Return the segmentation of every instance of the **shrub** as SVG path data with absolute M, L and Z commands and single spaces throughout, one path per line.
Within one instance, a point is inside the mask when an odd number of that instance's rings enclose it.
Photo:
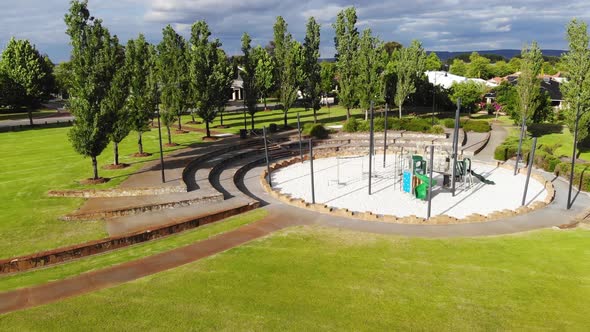
M 274 133 L 278 131 L 278 127 L 276 123 L 273 123 L 269 124 L 269 129 L 271 133 Z
M 445 133 L 445 130 L 443 126 L 439 125 L 435 125 L 431 128 L 430 132 L 436 134 L 441 134 Z
M 590 191 L 590 164 L 576 164 L 574 172 L 574 186 L 579 187 L 585 191 Z M 560 162 L 555 168 L 555 173 L 568 178 L 571 172 L 571 163 L 567 162 Z
M 455 120 L 450 118 L 447 118 L 443 120 L 443 123 L 446 128 L 454 128 L 455 124 Z
M 329 132 L 324 126 L 320 124 L 315 124 L 309 123 L 304 126 L 303 134 L 314 137 L 319 139 L 323 139 L 328 138 L 329 134 Z
M 410 131 L 419 132 L 429 132 L 431 128 L 431 126 L 430 121 L 424 119 L 418 118 L 412 118 L 410 121 L 405 124 L 403 129 Z
M 486 121 L 471 120 L 467 120 L 463 125 L 463 129 L 467 132 L 471 132 L 469 131 L 475 132 L 482 133 L 491 131 L 491 127 L 489 123 Z
M 357 132 L 359 129 L 359 122 L 356 118 L 352 117 L 343 124 L 343 131 L 346 132 L 350 133 Z
M 362 120 L 364 121 L 359 121 L 358 128 L 358 130 L 356 131 L 363 132 L 368 132 L 370 129 L 370 123 L 371 122 L 367 121 Z

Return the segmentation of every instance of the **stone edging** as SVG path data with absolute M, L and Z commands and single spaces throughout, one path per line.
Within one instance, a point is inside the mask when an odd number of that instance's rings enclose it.
M 46 194 L 50 197 L 86 198 L 103 198 L 120 197 L 143 196 L 149 196 L 176 193 L 187 192 L 187 186 L 152 187 L 142 188 L 118 188 L 101 190 L 93 189 L 67 190 L 51 190 Z
M 260 182 L 263 187 L 272 197 L 281 201 L 287 204 L 321 213 L 342 217 L 354 218 L 366 221 L 370 221 L 405 224 L 451 224 L 474 223 L 492 221 L 502 219 L 524 214 L 544 208 L 554 200 L 555 196 L 555 189 L 552 182 L 546 180 L 540 174 L 534 173 L 531 176 L 532 179 L 544 184 L 547 194 L 543 201 L 537 201 L 528 206 L 520 207 L 514 210 L 507 209 L 493 212 L 487 215 L 473 214 L 461 219 L 446 215 L 440 215 L 427 219 L 413 215 L 401 218 L 393 215 L 379 215 L 368 211 L 364 212 L 351 211 L 344 208 L 337 208 L 322 204 L 312 204 L 301 199 L 292 198 L 289 194 L 284 194 L 271 188 L 267 181 L 267 170 L 264 170 L 260 176 Z M 300 157 L 295 157 L 270 165 L 271 172 L 301 161 Z M 314 156 L 314 159 L 318 159 L 339 156 L 343 154 L 330 152 L 328 153 Z M 498 165 L 500 168 L 513 169 L 507 165 Z M 310 156 L 304 156 L 303 160 L 308 160 Z M 526 168 L 519 171 L 526 174 Z
M 145 230 L 117 237 L 111 237 L 47 251 L 25 256 L 0 260 L 0 275 L 20 272 L 52 265 L 85 257 L 109 251 L 160 238 L 187 230 L 195 228 L 218 221 L 258 208 L 261 204 L 258 202 L 249 202 L 249 203 L 227 210 L 208 215 L 191 218 L 180 222 L 170 223 L 151 230 Z

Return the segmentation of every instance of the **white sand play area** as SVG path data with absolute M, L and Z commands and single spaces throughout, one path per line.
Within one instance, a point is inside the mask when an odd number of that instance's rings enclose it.
M 387 165 L 383 169 L 383 155 L 376 155 L 372 185 L 373 194 L 368 196 L 368 179 L 369 161 L 368 156 L 358 157 L 316 159 L 314 163 L 316 203 L 322 203 L 333 207 L 342 208 L 360 212 L 369 211 L 378 214 L 394 215 L 400 217 L 415 215 L 419 217 L 427 217 L 427 202 L 417 199 L 410 194 L 402 191 L 401 184 L 401 176 L 395 177 L 394 173 L 399 170 L 399 164 L 393 156 L 388 156 Z M 443 174 L 433 173 L 438 185 L 433 187 L 432 216 L 441 214 L 462 218 L 474 213 L 485 215 L 495 211 L 520 208 L 526 177 L 521 174 L 514 176 L 512 171 L 491 165 L 473 162 L 472 170 L 496 184 L 485 184 L 472 176 L 473 184 L 470 188 L 464 183 L 457 183 L 457 195 L 453 197 L 450 189 L 442 188 Z M 310 162 L 306 161 L 277 170 L 272 175 L 273 188 L 285 194 L 311 202 Z M 527 198 L 527 204 L 544 199 L 547 193 L 543 185 L 531 178 Z

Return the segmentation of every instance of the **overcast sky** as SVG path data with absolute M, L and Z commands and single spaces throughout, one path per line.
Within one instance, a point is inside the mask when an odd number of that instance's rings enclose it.
M 590 1 L 578 0 L 502 0 L 492 1 L 470 0 L 426 0 L 382 1 L 367 0 L 357 3 L 335 0 L 301 0 L 297 1 L 251 0 L 90 0 L 89 7 L 93 16 L 103 19 L 106 26 L 124 42 L 142 32 L 153 42 L 159 42 L 162 28 L 167 24 L 171 24 L 186 37 L 192 24 L 196 20 L 205 19 L 213 32 L 213 36 L 220 39 L 229 54 L 240 54 L 240 38 L 243 32 L 249 32 L 255 44 L 266 45 L 272 37 L 272 26 L 277 15 L 283 16 L 289 24 L 289 31 L 299 40 L 304 39 L 305 23 L 310 16 L 314 16 L 322 25 L 322 57 L 332 57 L 334 52 L 332 23 L 338 11 L 352 5 L 356 6 L 359 19 L 359 29 L 369 28 L 384 41 L 394 40 L 406 44 L 413 39 L 419 39 L 427 50 L 444 51 L 457 51 L 508 48 L 519 49 L 526 43 L 536 39 L 543 49 L 566 49 L 565 26 L 574 16 L 590 23 Z M 4 47 L 11 36 L 29 39 L 44 53 L 48 53 L 54 62 L 68 60 L 69 48 L 63 18 L 69 6 L 69 0 L 0 0 L 0 48 Z

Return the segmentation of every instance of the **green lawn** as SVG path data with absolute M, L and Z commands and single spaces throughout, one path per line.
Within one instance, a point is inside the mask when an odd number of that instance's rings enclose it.
M 13 120 L 28 119 L 28 114 L 26 111 L 22 112 L 17 112 L 5 110 L 1 110 L 3 111 L 0 111 L 0 121 L 9 120 Z M 33 111 L 33 118 L 37 118 L 39 117 L 46 116 L 57 113 L 57 111 L 53 109 L 39 109 L 41 110 L 37 110 Z
M 291 229 L 200 261 L 116 287 L 41 307 L 0 316 L 0 328 L 8 331 L 33 330 L 179 330 L 219 330 L 236 331 L 249 330 L 292 331 L 315 330 L 409 330 L 455 331 L 492 330 L 586 330 L 590 323 L 590 252 L 587 245 L 590 240 L 589 230 L 558 231 L 548 230 L 502 237 L 451 239 L 418 239 L 360 233 L 312 226 Z
M 223 118 L 223 124 L 229 128 L 214 128 L 220 125 L 220 117 L 218 116 L 211 125 L 211 130 L 218 132 L 238 134 L 240 129 L 244 129 L 244 114 L 241 112 L 225 112 Z M 346 120 L 346 109 L 341 106 L 335 105 L 329 108 L 324 107 L 317 111 L 318 118 L 318 122 L 328 125 L 341 124 Z M 270 110 L 266 111 L 260 111 L 255 114 L 255 128 L 261 128 L 264 126 L 269 126 L 272 122 L 282 127 L 284 122 L 283 120 L 284 114 L 282 110 Z M 313 110 L 306 110 L 303 108 L 294 108 L 288 111 L 288 125 L 296 129 L 297 123 L 297 113 L 300 113 L 300 118 L 302 123 L 313 122 Z M 364 112 L 358 109 L 355 109 L 350 112 L 357 117 L 364 117 Z M 251 122 L 250 115 L 246 113 L 247 117 L 247 128 L 251 130 Z M 204 124 L 190 126 L 205 129 Z M 184 116 L 185 121 L 190 121 L 190 116 Z
M 52 281 L 59 280 L 78 275 L 82 273 L 107 267 L 156 254 L 191 244 L 240 227 L 247 224 L 260 220 L 267 215 L 267 211 L 263 209 L 258 209 L 253 211 L 192 230 L 160 239 L 97 255 L 39 270 L 35 270 L 14 275 L 0 277 L 0 292 L 19 288 L 28 287 Z
M 46 196 L 46 192 L 53 189 L 82 188 L 77 181 L 92 176 L 91 160 L 83 158 L 74 151 L 67 137 L 68 128 L 39 128 L 15 132 L 0 133 L 0 150 L 2 154 L 0 161 L 0 199 L 3 207 L 0 212 L 0 258 L 6 258 L 83 242 L 107 236 L 103 222 L 60 222 L 57 218 L 71 212 L 80 206 L 82 199 L 50 198 Z M 130 168 L 122 170 L 100 170 L 100 176 L 112 178 L 110 182 L 93 188 L 109 188 L 118 185 L 134 172 L 140 169 L 147 161 L 157 159 L 158 154 L 145 158 L 133 158 L 128 156 L 137 151 L 137 134 L 133 133 L 120 144 L 121 162 L 132 164 Z M 172 137 L 180 146 L 173 148 L 166 148 L 167 152 L 186 147 L 190 143 L 199 142 L 202 135 L 191 133 Z M 157 130 L 153 130 L 145 134 L 144 140 L 145 152 L 158 152 Z M 112 162 L 112 149 L 110 145 L 99 158 L 99 165 L 104 165 Z

